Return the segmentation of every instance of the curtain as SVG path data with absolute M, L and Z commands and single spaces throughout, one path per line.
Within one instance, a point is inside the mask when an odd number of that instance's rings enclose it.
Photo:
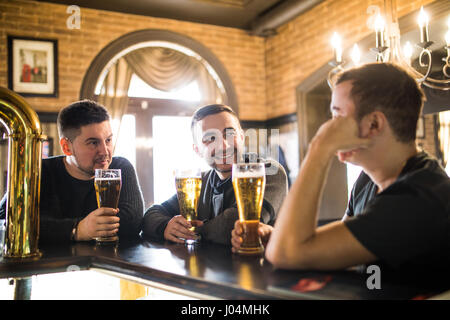
M 201 64 L 198 71 L 199 75 L 198 76 L 198 82 L 200 91 L 202 95 L 202 99 L 206 105 L 206 103 L 212 103 L 210 104 L 216 103 L 220 104 L 223 103 L 223 99 L 222 94 L 219 89 L 215 80 L 211 76 L 205 67 Z
M 114 147 L 119 134 L 122 117 L 126 112 L 128 104 L 128 90 L 132 74 L 133 74 L 132 70 L 124 59 L 121 58 L 110 68 L 105 78 L 101 88 L 100 94 L 98 98 L 98 102 L 107 108 L 112 118 L 113 141 Z
M 444 112 L 440 112 L 439 115 L 439 136 L 440 148 L 442 155 L 443 164 L 444 168 L 448 163 L 450 155 L 450 111 L 446 111 Z
M 223 99 L 222 93 L 217 84 L 203 63 L 197 59 L 172 49 L 159 47 L 147 47 L 130 52 L 125 56 L 117 60 L 108 71 L 103 82 L 98 98 L 98 102 L 106 107 L 111 115 L 114 139 L 113 144 L 116 145 L 116 141 L 119 134 L 122 117 L 126 113 L 128 102 L 128 91 L 133 73 L 137 75 L 144 81 L 151 86 L 162 91 L 171 91 L 185 86 L 196 80 L 202 95 L 202 103 L 222 103 Z
M 161 91 L 171 91 L 185 86 L 197 79 L 202 95 L 203 102 L 218 103 L 222 102 L 222 95 L 215 80 L 211 76 L 205 66 L 197 59 L 172 49 L 159 47 L 147 47 L 130 52 L 124 57 L 132 71 L 149 85 Z

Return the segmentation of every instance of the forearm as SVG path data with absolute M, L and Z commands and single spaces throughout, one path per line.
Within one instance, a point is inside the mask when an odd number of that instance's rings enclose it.
M 140 189 L 138 183 L 136 179 L 131 179 L 130 178 L 131 182 L 129 182 L 127 187 L 124 191 L 124 197 L 120 199 L 118 207 L 120 211 L 119 211 L 118 215 L 120 220 L 119 236 L 132 237 L 137 237 L 141 231 L 142 227 L 144 212 L 144 200 Z
M 317 222 L 317 216 L 322 190 L 324 186 L 328 171 L 334 152 L 323 147 L 316 141 L 313 141 L 310 145 L 309 150 L 301 166 L 298 177 L 293 185 L 280 210 L 267 250 L 268 256 L 274 258 L 284 257 L 288 255 L 294 255 L 299 251 L 298 248 L 314 236 Z
M 135 204 L 124 204 L 118 208 L 120 209 L 118 215 L 120 219 L 119 236 L 130 237 L 137 237 L 142 229 L 143 211 L 143 204 L 133 203 Z
M 64 219 L 48 217 L 41 212 L 40 223 L 40 228 L 39 243 L 54 244 L 62 243 L 62 242 L 66 243 L 71 241 L 72 230 L 77 223 L 78 219 L 74 218 L 75 219 L 68 218 Z
M 166 228 L 169 221 L 175 216 L 181 214 L 179 213 L 178 200 L 175 194 L 173 197 L 166 201 L 161 204 L 154 205 L 147 209 L 144 216 L 143 223 L 143 233 L 145 237 L 160 240 L 164 240 L 164 232 Z
M 154 205 L 146 211 L 143 221 L 143 235 L 148 238 L 159 240 L 164 240 L 164 231 L 168 223 L 172 217 L 165 213 L 163 208 L 159 205 Z

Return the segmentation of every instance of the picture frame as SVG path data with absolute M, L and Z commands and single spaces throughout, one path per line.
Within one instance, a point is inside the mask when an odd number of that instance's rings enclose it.
M 8 38 L 8 88 L 25 97 L 58 97 L 58 45 L 57 40 L 51 39 L 40 39 L 34 38 L 13 36 L 9 35 Z
M 54 142 L 52 137 L 49 137 L 42 142 L 42 157 L 43 159 L 51 157 L 54 155 L 53 149 L 54 147 Z

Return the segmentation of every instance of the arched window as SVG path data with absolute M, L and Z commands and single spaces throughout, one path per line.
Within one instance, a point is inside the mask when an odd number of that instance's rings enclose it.
M 154 202 L 155 190 L 162 190 L 154 187 L 154 179 L 162 179 L 166 185 L 171 185 L 172 180 L 168 176 L 170 169 L 165 167 L 177 165 L 173 160 L 178 157 L 168 151 L 175 150 L 186 152 L 185 144 L 189 144 L 190 150 L 192 142 L 185 139 L 173 139 L 169 141 L 169 134 L 186 138 L 190 137 L 189 117 L 198 107 L 213 103 L 229 104 L 238 114 L 237 98 L 229 76 L 223 65 L 211 51 L 200 43 L 183 35 L 163 30 L 141 30 L 126 35 L 114 41 L 104 48 L 93 61 L 82 83 L 80 98 L 87 98 L 97 100 L 108 108 L 113 117 L 113 126 L 119 127 L 118 123 L 123 119 L 116 147 L 115 155 L 125 156 L 130 160 L 135 159 L 135 164 L 144 196 L 146 207 Z M 155 133 L 156 128 L 171 128 L 171 133 Z M 167 188 L 166 192 L 158 196 L 159 201 L 171 191 Z M 180 161 L 184 161 L 191 156 L 179 156 Z M 160 177 L 162 172 L 166 172 L 166 176 Z M 158 163 L 167 166 L 162 168 Z
M 199 60 L 205 67 L 210 75 L 216 82 L 223 94 L 223 103 L 232 107 L 237 113 L 239 112 L 238 103 L 235 90 L 227 71 L 220 61 L 207 47 L 193 39 L 180 34 L 165 30 L 151 30 L 136 31 L 125 35 L 112 42 L 101 51 L 95 58 L 88 69 L 82 83 L 80 94 L 80 98 L 94 99 L 96 90 L 98 91 L 109 71 L 120 59 L 129 53 L 143 48 L 156 47 L 170 49 L 195 58 Z

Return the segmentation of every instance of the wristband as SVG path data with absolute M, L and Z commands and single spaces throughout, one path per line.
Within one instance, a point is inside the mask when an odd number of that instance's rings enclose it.
M 72 230 L 71 235 L 71 241 L 76 241 L 77 228 L 79 221 L 76 221 L 76 222 Z

